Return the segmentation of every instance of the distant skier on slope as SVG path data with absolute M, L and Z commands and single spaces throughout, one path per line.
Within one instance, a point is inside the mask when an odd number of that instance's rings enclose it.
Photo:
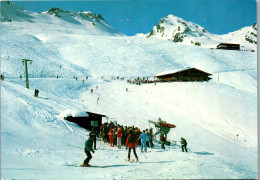
M 181 139 L 181 144 L 182 152 L 184 152 L 184 148 L 186 152 L 188 152 L 187 149 L 187 142 L 182 136 Z
M 126 146 L 127 148 L 129 145 L 128 154 L 128 163 L 130 160 L 131 149 L 133 149 L 134 154 L 136 158 L 136 162 L 138 162 L 138 157 L 136 153 L 136 147 L 135 149 L 137 142 L 138 144 L 138 141 L 135 135 L 134 136 L 134 132 L 133 129 L 129 130 L 129 136 L 127 137 Z
M 84 161 L 82 165 L 82 166 L 87 167 L 91 166 L 89 165 L 89 161 L 90 161 L 92 157 L 90 152 L 91 150 L 94 154 L 95 152 L 93 149 L 93 144 L 94 138 L 95 137 L 91 136 L 89 138 L 85 143 L 85 148 L 84 150 L 87 156 L 87 157 Z
M 35 89 L 34 97 L 38 97 L 39 91 L 38 89 Z

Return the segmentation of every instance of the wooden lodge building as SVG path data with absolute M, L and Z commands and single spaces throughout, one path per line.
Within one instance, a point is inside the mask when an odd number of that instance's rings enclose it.
M 90 112 L 85 112 L 86 115 L 78 115 L 72 116 L 74 115 L 69 115 L 63 118 L 68 121 L 73 122 L 84 128 L 88 130 L 92 130 L 93 127 L 96 127 L 96 130 L 100 131 L 99 130 L 99 129 L 102 123 L 102 117 L 107 117 L 104 115 L 98 114 Z
M 177 70 L 170 72 L 164 73 L 160 73 L 155 76 L 156 77 L 160 80 L 159 81 L 165 82 L 174 81 L 207 81 L 213 78 L 208 77 L 213 74 L 205 72 L 195 68 L 189 68 L 181 70 Z
M 240 50 L 240 44 L 236 44 L 226 43 L 220 43 L 217 47 L 217 49 L 221 49 L 234 50 Z

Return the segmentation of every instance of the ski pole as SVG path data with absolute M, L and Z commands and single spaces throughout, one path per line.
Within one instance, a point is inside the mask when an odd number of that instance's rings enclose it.
M 140 153 L 146 158 L 147 160 L 147 158 L 144 153 Z
M 99 148 L 101 148 L 101 142 L 102 144 L 101 140 L 101 136 L 100 138 L 99 136 L 100 144 Z
M 71 145 L 70 144 L 68 145 L 76 148 L 82 149 L 84 149 L 77 146 Z
M 189 147 L 188 149 L 193 153 Z

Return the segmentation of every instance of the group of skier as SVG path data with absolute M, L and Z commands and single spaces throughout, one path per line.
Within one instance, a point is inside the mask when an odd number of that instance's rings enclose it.
M 110 143 L 110 146 L 116 146 L 119 148 L 123 147 L 121 146 L 126 146 L 127 138 L 130 134 L 130 133 L 132 130 L 134 134 L 138 140 L 138 145 L 141 146 L 141 135 L 142 133 L 138 127 L 133 127 L 135 126 L 130 127 L 118 125 L 114 125 L 113 121 L 109 123 L 105 123 L 101 126 L 100 131 L 100 136 L 102 139 L 104 143 Z M 152 128 L 148 130 L 149 129 L 147 129 L 142 132 L 147 135 L 143 135 L 142 137 L 146 149 L 146 146 L 151 147 L 149 146 L 153 147 L 153 135 Z
M 99 133 L 95 127 L 93 127 L 89 135 L 89 139 L 85 142 L 85 148 L 84 150 L 87 156 L 82 165 L 82 166 L 86 167 L 90 166 L 89 162 L 92 157 L 90 152 L 94 153 L 97 148 L 97 144 L 96 142 L 98 137 L 101 138 L 104 143 L 109 143 L 111 147 L 115 146 L 120 149 L 123 145 L 124 146 L 128 149 L 128 162 L 130 161 L 131 153 L 132 149 L 135 156 L 137 162 L 139 161 L 138 158 L 136 151 L 136 147 L 140 145 L 141 152 L 147 152 L 147 147 L 151 147 L 152 148 L 154 147 L 153 140 L 153 133 L 152 128 L 144 130 L 141 132 L 139 128 L 133 126 L 131 127 L 116 125 L 113 122 L 107 123 L 102 124 L 100 128 L 100 132 Z M 186 151 L 187 153 L 187 147 L 186 149 L 187 144 L 186 140 L 183 138 L 181 138 L 182 151 Z M 161 145 L 162 143 L 161 149 L 165 149 L 164 145 L 166 140 L 163 136 L 162 134 L 160 137 Z

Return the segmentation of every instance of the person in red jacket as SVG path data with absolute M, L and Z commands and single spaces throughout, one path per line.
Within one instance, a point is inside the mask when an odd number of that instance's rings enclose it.
M 120 150 L 121 146 L 121 142 L 122 132 L 122 130 L 123 132 L 122 127 L 119 127 L 118 131 L 116 132 L 117 136 L 117 146 Z
M 108 133 L 110 142 L 110 146 L 113 147 L 114 146 L 113 135 L 112 127 Z
M 133 129 L 130 129 L 129 132 L 129 136 L 127 137 L 126 146 L 127 148 L 129 145 L 128 156 L 128 162 L 130 161 L 130 157 L 131 149 L 133 149 L 134 154 L 136 158 L 136 162 L 138 162 L 138 155 L 137 157 L 135 146 L 136 148 L 136 144 L 138 144 L 138 140 L 134 134 Z

